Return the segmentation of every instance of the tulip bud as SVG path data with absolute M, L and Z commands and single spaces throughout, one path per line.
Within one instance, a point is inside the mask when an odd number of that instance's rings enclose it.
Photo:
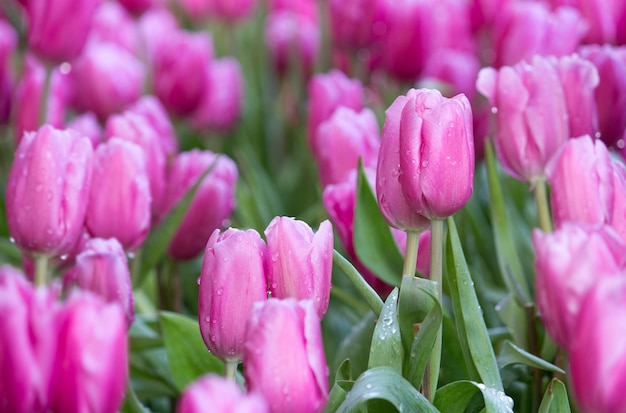
M 14 52 L 17 45 L 17 33 L 12 26 L 0 18 L 0 125 L 4 125 L 8 122 L 11 110 L 11 105 L 13 98 L 15 79 L 11 67 L 11 63 Z
M 88 39 L 88 43 L 112 43 L 132 54 L 138 53 L 138 34 L 136 25 L 134 20 L 118 1 L 112 2 L 106 1 L 99 5 L 94 14 L 92 23 Z
M 383 8 L 380 1 L 376 0 L 330 0 L 328 3 L 330 26 L 333 43 L 342 49 L 357 51 L 361 49 L 370 47 L 373 43 L 381 37 L 380 31 L 375 29 L 385 24 L 384 17 Z
M 623 333 L 626 329 L 626 283 L 623 272 L 619 277 L 594 283 L 596 287 L 587 294 L 581 305 L 584 310 L 577 319 L 570 356 L 570 381 L 581 412 L 592 413 L 614 413 L 626 411 L 626 398 L 623 393 L 626 383 L 626 337 Z
M 151 203 L 149 183 L 144 153 L 138 145 L 117 138 L 113 138 L 98 147 L 96 151 L 93 178 L 89 199 L 86 221 L 86 226 L 93 237 L 107 238 L 116 237 L 126 251 L 133 251 L 142 244 L 148 233 L 150 225 L 150 211 Z
M 378 123 L 373 112 L 367 108 L 358 113 L 348 108 L 339 107 L 330 118 L 320 125 L 317 130 L 314 146 L 317 150 L 315 154 L 317 160 L 322 186 L 339 183 L 346 179 L 350 172 L 357 167 L 360 157 L 364 167 L 375 167 L 377 162 L 380 143 L 380 137 Z
M 231 228 L 222 233 L 219 229 L 214 231 L 206 245 L 199 282 L 198 317 L 203 340 L 210 351 L 223 361 L 241 360 L 244 352 L 244 338 L 247 318 L 253 303 L 267 300 L 266 261 L 266 245 L 255 230 L 239 230 Z
M 320 322 L 313 304 L 310 300 L 298 302 L 294 299 L 271 299 L 264 303 L 259 303 L 254 306 L 247 323 L 244 359 L 244 374 L 249 391 L 260 393 L 268 402 L 273 413 L 287 413 L 291 412 L 310 413 L 322 412 L 327 402 L 328 394 L 328 371 L 322 343 Z
M 165 43 L 169 41 L 168 38 L 178 31 L 178 22 L 173 14 L 166 8 L 155 8 L 144 13 L 138 21 L 138 28 L 140 36 L 140 42 L 141 54 L 148 65 L 154 71 L 153 65 L 155 64 L 156 56 L 164 47 Z
M 328 220 L 322 222 L 317 232 L 313 233 L 312 229 L 305 222 L 286 217 L 275 217 L 265 230 L 269 260 L 268 281 L 272 297 L 279 298 L 291 297 L 302 300 L 309 299 L 313 301 L 319 317 L 323 318 L 327 310 L 330 297 L 334 240 L 332 226 Z
M 77 116 L 67 123 L 66 126 L 68 129 L 72 129 L 79 133 L 80 135 L 88 138 L 92 144 L 92 148 L 96 149 L 100 142 L 102 134 L 102 129 L 96 117 L 93 113 L 89 112 Z
M 269 413 L 269 409 L 264 399 L 259 395 L 254 393 L 248 394 L 244 394 L 240 389 L 237 383 L 233 381 L 219 376 L 211 375 L 205 375 L 187 387 L 179 400 L 176 413 L 202 413 L 209 410 L 213 413 Z
M 129 328 L 134 319 L 134 307 L 132 286 L 129 269 L 125 253 L 120 243 L 114 238 L 109 239 L 91 238 L 86 244 L 83 250 L 76 258 L 76 264 L 74 269 L 64 275 L 64 282 L 65 286 L 75 285 L 82 289 L 91 291 L 99 295 L 106 302 L 119 304 L 123 310 L 126 317 L 127 324 Z
M 231 159 L 224 155 L 217 155 L 209 151 L 202 151 L 195 149 L 189 152 L 180 153 L 175 159 L 169 173 L 163 208 L 160 217 L 166 214 L 183 198 L 186 193 L 211 166 L 215 162 L 215 166 L 198 187 L 189 207 L 170 243 L 168 254 L 177 259 L 188 259 L 192 258 L 202 251 L 207 241 L 215 229 L 221 229 L 235 207 L 235 188 L 238 177 L 237 167 Z
M 82 233 L 92 175 L 93 150 L 88 139 L 79 137 L 73 130 L 57 130 L 47 124 L 34 133 L 26 133 L 16 152 L 14 161 L 9 175 L 6 196 L 6 208 L 10 235 L 18 246 L 24 250 L 34 254 L 57 255 L 67 254 L 75 244 Z
M 125 318 L 121 307 L 114 304 L 106 304 L 98 297 L 85 291 L 71 296 L 58 315 L 59 333 L 51 386 L 51 403 L 52 411 L 69 413 L 96 412 L 114 412 L 119 409 L 125 393 L 128 370 L 128 354 Z
M 179 147 L 176 135 L 171 121 L 165 109 L 161 103 L 156 97 L 149 95 L 145 95 L 128 108 L 128 112 L 131 112 L 143 117 L 157 133 L 162 151 L 166 154 L 166 158 L 169 159 L 178 153 Z
M 93 14 L 100 0 L 82 0 L 78 2 L 64 0 L 51 2 L 47 0 L 30 0 L 24 4 L 28 18 L 28 44 L 31 50 L 43 59 L 59 63 L 72 60 L 79 55 L 86 41 Z
M 167 2 L 164 0 L 118 0 L 118 2 L 124 6 L 130 13 L 134 14 L 139 15 L 145 12 L 151 8 L 157 8 L 165 4 Z
M 582 308 L 581 303 L 587 291 L 601 279 L 617 276 L 626 265 L 625 255 L 626 245 L 618 235 L 608 226 L 589 227 L 566 222 L 553 233 L 545 234 L 536 229 L 533 233 L 533 242 L 536 254 L 535 262 L 537 303 L 544 325 L 555 342 L 564 348 L 569 350 L 578 327 L 576 320 Z

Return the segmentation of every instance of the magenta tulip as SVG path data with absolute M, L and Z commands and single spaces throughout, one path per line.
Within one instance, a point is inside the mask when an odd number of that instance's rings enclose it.
M 90 112 L 88 112 L 75 117 L 66 124 L 67 129 L 73 129 L 82 136 L 87 137 L 95 150 L 100 143 L 102 135 L 102 129 L 95 115 Z
M 176 18 L 168 8 L 155 8 L 144 13 L 137 22 L 140 40 L 141 55 L 148 64 L 149 67 L 154 71 L 154 65 L 156 61 L 157 54 L 165 48 L 165 44 L 171 40 L 169 38 L 179 31 L 179 26 Z
M 166 0 L 116 0 L 120 3 L 127 9 L 130 13 L 139 15 L 147 11 L 152 8 L 158 8 L 166 4 Z
M 42 254 L 51 256 L 67 254 L 74 245 L 82 233 L 92 175 L 93 150 L 88 139 L 82 138 L 71 130 L 57 130 L 45 124 L 38 132 L 25 134 L 16 152 L 14 161 L 9 175 L 6 196 L 6 208 L 9 231 L 16 244 L 24 250 L 34 254 Z
M 266 272 L 267 264 L 266 245 L 257 232 L 253 230 L 239 230 L 230 228 L 222 233 L 216 229 L 207 243 L 202 263 L 202 269 L 199 279 L 198 318 L 203 339 L 208 349 L 217 357 L 224 361 L 241 361 L 244 351 L 244 340 L 247 318 L 254 303 L 267 300 L 267 287 Z
M 176 411 L 178 413 L 202 413 L 209 410 L 213 413 L 270 413 L 268 405 L 260 395 L 253 393 L 245 395 L 234 381 L 215 375 L 206 375 L 197 380 L 187 387 L 179 400 Z
M 238 177 L 237 167 L 233 161 L 224 155 L 217 155 L 209 151 L 194 150 L 177 155 L 170 170 L 161 214 L 161 218 L 166 214 L 182 199 L 185 194 L 210 167 L 216 162 L 212 170 L 203 180 L 199 186 L 168 248 L 168 254 L 177 259 L 188 259 L 192 258 L 202 251 L 214 230 L 222 228 L 235 207 L 235 188 Z
M 17 33 L 13 27 L 5 21 L 0 18 L 0 126 L 8 122 L 11 110 L 11 105 L 13 98 L 15 83 L 14 75 L 11 69 L 11 63 L 15 49 L 17 45 Z
M 111 43 L 122 48 L 133 55 L 138 52 L 138 42 L 139 40 L 137 27 L 135 21 L 118 1 L 106 1 L 99 5 L 94 14 L 87 43 Z
M 125 250 L 133 251 L 141 245 L 147 236 L 150 226 L 150 215 L 151 202 L 149 180 L 146 168 L 145 156 L 141 148 L 137 145 L 118 138 L 113 138 L 99 146 L 96 151 L 93 178 L 89 199 L 86 221 L 86 225 L 92 236 L 102 238 L 117 238 Z
M 312 301 L 297 301 L 293 299 L 271 299 L 266 302 L 255 305 L 247 322 L 244 361 L 244 376 L 249 390 L 260 393 L 268 402 L 272 413 L 317 413 L 323 411 L 328 397 L 328 371 L 322 342 L 320 322 Z
M 305 222 L 286 217 L 275 217 L 265 230 L 269 258 L 268 277 L 269 288 L 273 298 L 282 298 L 311 299 L 320 318 L 324 317 L 329 304 L 331 283 L 334 240 L 332 226 L 328 220 L 322 222 L 316 234 Z
M 338 47 L 342 49 L 355 51 L 369 47 L 377 40 L 381 38 L 381 34 L 384 33 L 383 27 L 387 27 L 383 10 L 383 2 L 379 0 L 330 0 L 328 3 L 330 26 L 333 43 Z
M 163 151 L 168 159 L 176 155 L 179 151 L 179 147 L 175 131 L 172 123 L 165 109 L 161 103 L 156 97 L 149 95 L 144 95 L 137 101 L 128 108 L 128 111 L 134 113 L 143 117 L 152 127 L 156 131 L 159 138 L 159 143 Z

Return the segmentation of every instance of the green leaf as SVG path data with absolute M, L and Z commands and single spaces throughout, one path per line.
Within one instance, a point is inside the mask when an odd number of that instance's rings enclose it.
M 402 364 L 404 356 L 397 313 L 398 299 L 398 288 L 396 287 L 388 296 L 375 328 L 370 348 L 370 352 L 368 368 L 383 366 L 387 366 L 392 368 L 402 375 Z
M 167 312 L 162 312 L 160 318 L 164 341 L 174 382 L 181 393 L 187 385 L 206 373 L 224 374 L 224 367 L 223 362 L 210 353 L 207 349 L 201 337 L 197 320 L 192 319 L 175 313 Z
M 392 235 L 390 230 L 381 213 L 375 196 L 368 182 L 361 164 L 360 163 L 358 175 L 357 197 L 354 220 L 354 247 L 357 255 L 363 264 L 373 272 L 381 279 L 391 285 L 400 286 L 403 267 L 403 258 Z
M 545 393 L 539 409 L 538 413 L 571 413 L 566 387 L 559 379 L 553 379 L 548 386 Z
M 485 144 L 485 156 L 487 168 L 490 198 L 491 214 L 495 243 L 496 253 L 501 272 L 508 290 L 516 296 L 523 304 L 531 302 L 531 296 L 530 291 L 518 253 L 512 235 L 507 216 L 507 212 L 497 170 L 494 151 L 491 143 L 488 139 Z
M 383 303 L 379 295 L 365 280 L 355 267 L 344 257 L 334 249 L 333 254 L 333 263 L 345 274 L 357 291 L 377 316 L 382 311 Z
M 346 359 L 350 359 L 351 377 L 356 377 L 368 368 L 369 350 L 376 322 L 376 317 L 372 312 L 368 312 L 359 323 L 354 326 L 350 332 L 342 342 L 336 352 L 335 360 L 334 364 L 335 366 L 341 363 Z
M 434 405 L 443 413 L 454 413 L 463 412 L 470 401 L 474 397 L 477 392 L 481 392 L 484 402 L 486 413 L 513 413 L 513 400 L 504 393 L 503 391 L 488 387 L 481 383 L 477 383 L 472 381 L 458 381 L 449 384 L 438 389 L 435 395 Z
M 453 306 L 453 310 L 460 342 L 465 358 L 468 371 L 473 379 L 485 383 L 487 387 L 501 391 L 503 390 L 501 378 L 493 349 L 476 294 L 473 282 L 467 266 L 455 224 L 454 220 L 451 216 L 448 220 L 449 233 L 446 243 L 446 254 L 447 276 Z
M 498 357 L 498 364 L 501 369 L 512 364 L 524 364 L 528 366 L 538 368 L 543 370 L 565 374 L 565 371 L 551 363 L 548 362 L 518 347 L 506 339 Z
M 330 392 L 327 404 L 324 410 L 324 413 L 334 413 L 344 401 L 347 395 L 347 390 L 341 385 L 344 385 L 352 379 L 351 372 L 350 360 L 346 359 L 340 365 L 335 375 L 335 382 Z
M 528 348 L 527 331 L 528 333 L 527 315 L 520 303 L 511 292 L 510 293 L 497 304 L 496 309 L 499 317 L 508 329 L 515 342 L 519 347 Z
M 400 412 L 414 412 L 435 413 L 439 411 L 418 391 L 394 369 L 389 367 L 376 367 L 366 371 L 357 379 L 348 395 L 336 412 L 341 413 L 360 412 L 360 409 L 368 405 L 368 402 L 379 400 L 385 400 Z M 368 410 L 369 413 L 388 413 L 389 410 L 382 411 L 371 407 Z
M 162 338 L 146 324 L 142 317 L 139 314 L 135 319 L 129 331 L 129 342 L 131 351 L 134 352 L 160 347 L 164 344 Z

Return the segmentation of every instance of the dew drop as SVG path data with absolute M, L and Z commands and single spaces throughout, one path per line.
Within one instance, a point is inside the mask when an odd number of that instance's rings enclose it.
M 11 237 L 10 236 L 9 241 L 14 244 L 15 244 L 16 240 L 15 242 L 15 238 Z
M 221 286 L 217 291 L 216 293 L 218 296 L 222 296 L 224 291 L 224 290 Z
M 493 114 L 497 114 L 498 112 L 498 108 L 496 107 L 492 107 L 491 109 L 491 113 Z

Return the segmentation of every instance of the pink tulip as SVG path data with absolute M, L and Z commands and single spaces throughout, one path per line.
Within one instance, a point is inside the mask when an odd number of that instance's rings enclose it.
M 191 18 L 195 20 L 202 20 L 208 18 L 215 18 L 226 21 L 233 22 L 246 19 L 252 14 L 257 6 L 258 0 L 179 0 L 180 5 Z
M 106 1 L 99 5 L 94 14 L 93 19 L 88 38 L 88 43 L 112 43 L 124 49 L 131 54 L 137 53 L 138 49 L 138 32 L 136 24 L 134 20 L 122 6 L 119 2 L 111 1 Z
M 166 0 L 116 0 L 121 4 L 132 14 L 140 15 L 152 8 L 157 9 L 162 6 L 166 4 Z
M 125 250 L 133 251 L 141 245 L 148 234 L 150 226 L 150 212 L 151 204 L 149 179 L 146 168 L 145 156 L 141 148 L 137 145 L 118 138 L 114 138 L 100 145 L 96 151 L 93 179 L 89 199 L 86 221 L 86 226 L 92 236 L 102 238 L 116 237 Z
M 216 229 L 207 243 L 199 279 L 198 318 L 203 339 L 208 349 L 216 356 L 224 361 L 241 360 L 244 352 L 244 339 L 247 317 L 254 303 L 267 300 L 267 289 L 266 270 L 267 264 L 266 245 L 255 230 L 239 230 L 231 228 L 222 233 Z
M 100 296 L 104 301 L 117 304 L 123 309 L 128 327 L 132 324 L 134 317 L 134 306 L 132 286 L 129 269 L 125 253 L 120 243 L 113 238 L 107 240 L 99 238 L 91 238 L 76 258 L 76 264 L 74 269 L 64 275 L 65 289 L 74 285 L 82 289 L 88 290 Z
M 29 0 L 24 4 L 28 19 L 28 44 L 30 49 L 42 59 L 58 63 L 70 61 L 79 55 L 86 41 L 93 14 L 101 0 L 86 0 L 78 2 L 63 0 L 51 2 L 47 0 Z
M 333 43 L 341 49 L 348 50 L 357 51 L 363 48 L 368 48 L 376 41 L 380 39 L 387 27 L 383 10 L 384 8 L 384 2 L 380 0 L 330 0 L 328 4 L 331 34 Z
M 8 123 L 11 110 L 11 106 L 15 85 L 15 80 L 11 68 L 11 60 L 17 44 L 17 34 L 13 27 L 0 18 L 0 125 Z
M 177 155 L 169 173 L 161 214 L 161 218 L 170 211 L 213 163 L 217 162 L 212 170 L 203 180 L 199 186 L 183 219 L 170 243 L 168 254 L 177 259 L 188 259 L 192 258 L 202 251 L 214 230 L 222 228 L 235 207 L 235 187 L 238 176 L 237 167 L 231 159 L 222 154 L 218 160 L 217 155 L 209 151 L 202 151 L 195 149 L 189 152 L 184 152 Z
M 191 121 L 195 129 L 211 129 L 221 131 L 233 128 L 240 116 L 243 104 L 244 80 L 239 62 L 234 58 L 229 57 L 215 60 L 207 67 L 207 77 L 206 90 L 199 105 L 191 116 Z
M 615 279 L 599 281 L 587 295 L 582 303 L 583 310 L 576 321 L 576 329 L 570 354 L 570 380 L 580 411 L 588 413 L 616 413 L 626 411 L 626 398 L 624 394 L 626 383 L 626 337 L 623 333 L 626 329 L 626 282 L 623 274 Z
M 92 176 L 93 150 L 88 139 L 79 137 L 73 130 L 57 130 L 45 124 L 37 133 L 26 133 L 16 152 L 8 180 L 6 196 L 6 209 L 10 234 L 20 248 L 28 252 L 53 256 L 67 254 L 81 235 L 87 207 L 87 196 L 89 192 Z
M 472 103 L 476 94 L 475 82 L 480 68 L 480 63 L 477 55 L 473 52 L 461 51 L 450 49 L 446 49 L 434 52 L 426 62 L 422 75 L 422 83 L 434 82 L 439 83 L 443 87 L 442 94 L 447 97 L 451 97 L 460 93 L 465 94 Z
M 207 409 L 214 413 L 269 413 L 269 409 L 264 399 L 259 394 L 244 394 L 236 383 L 232 381 L 216 375 L 206 375 L 197 380 L 187 387 L 179 400 L 176 411 L 178 413 L 202 413 L 207 411 Z
M 583 40 L 586 43 L 593 43 L 602 44 L 615 43 L 616 37 L 618 16 L 624 4 L 618 0 L 580 0 L 576 1 L 562 0 L 549 0 L 547 3 L 551 4 L 554 9 L 560 6 L 571 6 L 576 8 L 584 19 L 588 29 Z
M 268 277 L 269 288 L 273 298 L 282 298 L 311 299 L 320 318 L 323 318 L 327 310 L 330 297 L 334 240 L 332 226 L 328 220 L 322 222 L 316 234 L 305 222 L 286 217 L 275 217 L 265 230 L 269 258 Z
M 156 59 L 156 55 L 163 49 L 171 36 L 179 30 L 177 18 L 166 8 L 155 8 L 144 13 L 137 22 L 140 40 L 141 55 L 153 71 Z
M 244 373 L 248 389 L 253 392 L 258 392 L 267 400 L 272 413 L 287 413 L 291 412 L 316 413 L 323 411 L 328 399 L 328 371 L 322 341 L 320 323 L 312 301 L 297 301 L 293 299 L 271 299 L 266 302 L 255 305 L 247 322 L 244 361 Z
M 373 112 L 369 109 L 364 109 L 358 113 L 346 107 L 339 107 L 332 116 L 318 127 L 315 138 L 314 147 L 318 149 L 315 154 L 318 166 L 322 187 L 333 184 L 339 183 L 346 179 L 350 172 L 357 166 L 360 157 L 364 167 L 375 167 L 377 162 L 380 143 L 380 134 L 377 120 Z
M 175 131 L 171 121 L 165 109 L 161 103 L 156 97 L 149 95 L 144 95 L 137 101 L 128 108 L 128 111 L 143 117 L 152 127 L 156 131 L 159 138 L 159 143 L 163 151 L 168 159 L 176 155 L 179 151 L 179 147 Z
M 125 393 L 128 370 L 128 349 L 125 318 L 121 307 L 115 304 L 106 304 L 98 297 L 87 292 L 71 295 L 58 315 L 59 331 L 51 389 L 51 410 L 57 412 L 75 413 L 88 412 L 115 412 L 120 408 Z
M 87 137 L 91 142 L 94 149 L 99 145 L 102 135 L 102 129 L 95 115 L 91 112 L 87 112 L 74 118 L 66 124 L 66 128 L 75 130 L 82 136 Z
M 536 274 L 537 303 L 544 324 L 548 332 L 555 342 L 567 350 L 571 348 L 577 329 L 577 318 L 582 308 L 582 301 L 587 291 L 601 279 L 617 276 L 626 266 L 625 256 L 626 244 L 609 226 L 597 226 L 593 227 L 571 223 L 565 223 L 553 233 L 545 234 L 536 229 L 533 233 L 533 242 L 536 254 L 535 268 Z

